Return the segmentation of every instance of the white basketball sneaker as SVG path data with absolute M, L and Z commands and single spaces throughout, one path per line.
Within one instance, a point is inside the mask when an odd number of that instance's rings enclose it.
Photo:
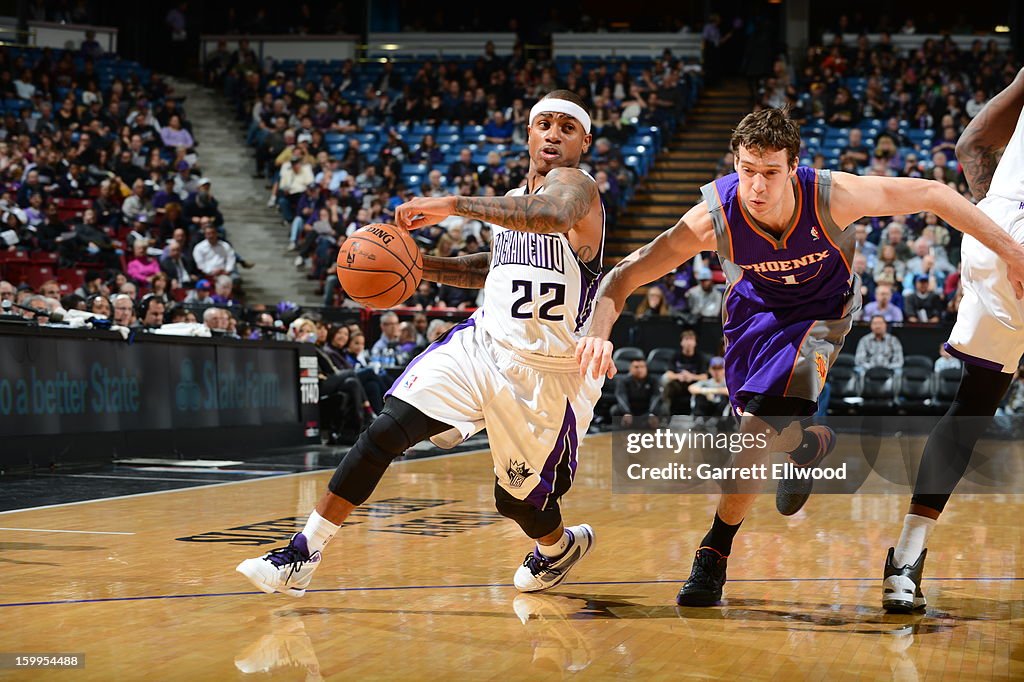
M 923 568 L 927 553 L 927 549 L 923 550 L 913 565 L 895 566 L 894 548 L 889 548 L 884 570 L 882 607 L 889 613 L 906 613 L 925 608 L 927 604 L 927 600 L 920 587 L 922 580 Z
M 586 524 L 566 528 L 571 537 L 570 545 L 559 558 L 549 558 L 542 555 L 535 549 L 527 555 L 523 563 L 516 571 L 514 578 L 514 585 L 521 592 L 537 592 L 546 590 L 559 584 L 567 577 L 569 570 L 585 556 L 595 544 L 595 536 L 592 527 Z
M 259 589 L 266 593 L 279 592 L 294 597 L 303 596 L 321 559 L 321 553 L 317 551 L 309 554 L 306 539 L 301 533 L 295 533 L 287 546 L 272 550 L 261 557 L 244 560 L 235 569 L 245 576 Z

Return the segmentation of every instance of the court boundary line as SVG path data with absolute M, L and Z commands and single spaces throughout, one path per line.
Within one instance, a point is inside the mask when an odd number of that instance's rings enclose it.
M 166 490 L 152 491 L 70 502 L 0 511 L 0 516 L 30 511 L 34 511 L 125 499 L 203 489 L 243 484 L 323 473 L 333 469 L 325 468 L 315 470 L 274 475 L 237 481 L 229 481 L 177 488 Z M 392 462 L 391 466 L 471 455 L 490 451 L 489 447 L 461 452 L 414 458 Z
M 67 474 L 68 477 L 77 478 L 102 479 L 119 480 L 142 480 L 160 482 L 160 481 L 179 482 L 185 482 L 214 483 L 227 482 L 220 479 L 203 479 L 199 478 L 193 479 L 184 478 L 164 477 L 135 476 L 131 475 L 121 476 L 105 474 Z M 54 477 L 58 477 L 61 475 L 47 475 Z M 249 480 L 259 480 L 257 479 L 246 479 Z
M 141 601 L 152 601 L 168 599 L 183 599 L 266 595 L 261 591 L 231 592 L 166 595 L 151 595 L 28 602 L 0 603 L 0 608 L 34 606 L 84 604 Z M 321 594 L 360 592 L 427 590 L 515 588 L 512 583 L 477 583 L 457 585 L 420 585 L 353 587 L 307 589 L 306 593 Z M 831 577 L 815 578 L 731 578 L 729 582 L 734 583 L 832 582 L 878 582 L 878 577 L 835 578 Z M 599 586 L 681 584 L 685 579 L 674 579 L 631 581 L 601 581 L 562 583 L 563 587 L 584 587 Z M 1015 582 L 1024 581 L 1024 577 L 1012 576 L 1008 577 L 928 577 L 929 583 L 944 582 Z M 288 601 L 281 601 L 282 604 L 295 603 L 296 599 L 288 597 Z
M 22 528 L 18 528 L 0 527 L 0 531 L 29 532 L 67 533 L 84 534 L 122 535 L 136 535 L 136 532 L 119 532 L 97 531 L 54 529 Z

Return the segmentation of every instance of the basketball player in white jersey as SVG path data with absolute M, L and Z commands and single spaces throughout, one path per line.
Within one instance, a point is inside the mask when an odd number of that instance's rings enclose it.
M 965 470 L 977 442 L 987 428 L 1024 354 L 1024 303 L 1020 299 L 1023 292 L 1008 281 L 1006 263 L 973 237 L 965 235 L 961 246 L 963 298 L 946 349 L 965 363 L 961 383 L 951 406 L 930 435 L 924 451 L 911 503 L 897 545 L 889 550 L 883 576 L 883 607 L 889 612 L 906 612 L 926 607 L 926 599 L 920 587 L 928 537 Z M 1024 69 L 1005 90 L 994 97 L 967 126 L 957 143 L 956 153 L 978 207 L 1018 243 L 1024 243 Z M 997 165 L 997 151 L 1005 149 Z
M 321 552 L 354 508 L 367 500 L 391 462 L 426 437 L 442 447 L 450 447 L 486 427 L 494 464 L 496 509 L 521 527 L 536 544 L 514 575 L 514 584 L 521 592 L 537 592 L 557 585 L 594 544 L 594 530 L 586 524 L 564 527 L 558 500 L 569 488 L 576 473 L 578 442 L 587 432 L 604 380 L 581 376 L 574 355 L 578 338 L 588 330 L 592 303 L 600 279 L 605 216 L 595 181 L 577 166 L 592 142 L 590 118 L 582 101 L 571 91 L 554 90 L 532 107 L 528 129 L 530 165 L 526 186 L 499 197 L 417 198 L 397 208 L 396 224 L 407 230 L 432 225 L 453 214 L 494 224 L 492 252 L 451 258 L 424 257 L 424 278 L 441 284 L 484 289 L 484 306 L 413 360 L 391 388 L 383 411 L 346 454 L 305 526 L 287 546 L 243 562 L 236 568 L 261 590 L 302 596 L 321 560 Z

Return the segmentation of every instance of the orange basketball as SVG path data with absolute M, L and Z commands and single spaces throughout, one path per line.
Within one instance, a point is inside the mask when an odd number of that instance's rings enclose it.
M 337 274 L 342 288 L 349 297 L 362 304 L 375 309 L 389 309 L 401 303 L 414 294 L 421 280 L 423 272 L 423 258 L 420 249 L 407 231 L 392 225 L 375 223 L 364 226 L 352 234 L 342 245 L 337 258 Z

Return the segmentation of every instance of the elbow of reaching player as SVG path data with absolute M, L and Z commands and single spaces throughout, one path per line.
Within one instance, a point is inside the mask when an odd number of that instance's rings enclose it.
M 961 135 L 955 146 L 955 155 L 957 159 L 963 158 L 970 153 L 969 147 L 970 145 L 969 139 L 970 135 L 966 137 Z
M 929 211 L 934 213 L 943 220 L 948 220 L 950 209 L 954 206 L 956 201 L 961 198 L 958 192 L 940 181 L 921 179 L 916 179 L 920 184 L 920 196 L 922 200 L 922 206 L 919 210 Z

